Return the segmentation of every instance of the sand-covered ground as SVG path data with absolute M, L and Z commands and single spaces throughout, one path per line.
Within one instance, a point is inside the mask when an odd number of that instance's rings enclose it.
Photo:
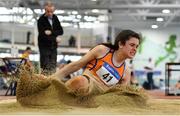
M 17 104 L 16 99 L 2 100 L 0 102 L 0 114 L 13 114 L 17 115 L 22 114 L 27 115 L 31 114 L 30 115 L 38 114 L 36 115 L 43 114 L 54 115 L 59 114 L 64 115 L 68 114 L 69 115 L 155 115 L 180 115 L 180 99 L 154 99 L 150 98 L 148 101 L 147 105 L 143 106 L 134 106 L 130 104 L 115 104 L 113 107 L 113 104 L 103 104 L 96 108 L 87 108 L 74 106 L 62 105 L 41 106 L 33 106 L 29 107 L 21 106 L 18 102 Z

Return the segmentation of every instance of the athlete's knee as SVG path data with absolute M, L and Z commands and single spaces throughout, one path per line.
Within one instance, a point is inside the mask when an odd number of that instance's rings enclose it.
M 83 95 L 84 95 L 88 94 L 89 88 L 89 84 L 90 84 L 88 79 L 83 76 L 79 76 L 75 77 L 66 82 L 65 84 L 70 91 L 76 94 Z
M 71 79 L 65 83 L 67 87 L 74 89 L 76 89 L 88 86 L 88 84 L 89 84 L 87 79 L 85 77 L 81 76 L 76 76 L 78 77 L 75 77 Z

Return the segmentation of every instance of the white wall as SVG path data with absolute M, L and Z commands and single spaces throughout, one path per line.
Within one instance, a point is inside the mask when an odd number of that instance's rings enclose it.
M 99 41 L 102 42 L 106 42 L 107 34 L 107 25 L 105 24 L 97 24 L 97 26 L 93 28 L 90 29 L 86 28 L 81 29 L 75 28 L 71 28 L 63 27 L 64 31 L 64 35 L 60 37 L 62 38 L 62 40 L 60 44 L 60 45 L 64 46 L 68 46 L 68 41 L 71 35 L 74 35 L 77 39 L 79 34 L 80 36 L 81 42 L 80 42 L 82 47 L 91 47 L 96 45 Z M 37 26 L 29 26 L 21 24 L 5 23 L 0 23 L 0 40 L 7 39 L 9 39 L 11 42 L 13 37 L 15 43 L 20 43 L 25 44 L 26 42 L 26 35 L 28 31 L 32 31 L 30 43 L 35 43 L 33 42 L 37 40 L 37 35 L 34 34 L 34 32 L 37 32 Z M 103 40 L 98 40 L 101 39 Z
M 172 49 L 176 52 L 177 56 L 177 57 L 174 62 L 178 62 L 179 64 L 180 60 L 180 32 L 179 28 L 167 28 L 159 30 L 157 29 L 138 29 L 137 32 L 140 32 L 145 38 L 145 42 L 141 45 L 143 45 L 143 48 L 142 53 L 137 53 L 137 54 L 134 59 L 134 66 L 136 70 L 144 70 L 144 66 L 148 65 L 148 58 L 152 57 L 154 62 L 158 60 L 161 57 L 163 57 L 168 54 L 166 50 L 165 49 L 166 42 L 169 40 L 170 35 L 176 35 L 177 39 L 176 40 L 176 46 L 178 46 L 179 44 L 179 47 Z M 174 55 L 169 53 L 170 56 L 166 57 L 165 60 L 164 60 L 155 67 L 155 71 L 160 71 L 161 73 L 161 75 L 155 75 L 154 78 L 156 82 L 157 80 L 158 82 L 159 78 L 165 79 L 165 64 L 171 62 L 170 60 L 173 56 Z M 139 78 L 144 79 L 146 78 L 145 75 Z M 169 47 L 168 45 L 167 47 Z
M 31 31 L 32 33 L 30 37 L 31 37 L 30 42 L 31 43 L 35 42 L 34 41 L 34 32 L 33 34 L 34 30 L 34 26 L 30 26 L 24 25 L 20 24 L 22 25 L 17 25 L 16 23 L 16 25 L 12 23 L 0 23 L 0 40 L 7 39 L 9 39 L 11 42 L 13 37 L 14 38 L 14 42 L 21 43 L 26 43 L 26 35 L 28 31 Z M 14 32 L 14 37 L 13 35 Z
M 92 29 L 86 29 L 70 28 L 64 27 L 63 30 L 64 28 L 64 33 L 62 37 L 61 35 L 62 40 L 60 44 L 60 45 L 64 46 L 68 46 L 68 41 L 71 35 L 75 36 L 76 38 L 76 44 L 77 42 L 77 41 L 79 33 L 80 33 L 81 45 L 83 47 L 88 46 L 86 47 L 90 47 L 96 44 L 95 41 L 95 39 L 92 32 Z

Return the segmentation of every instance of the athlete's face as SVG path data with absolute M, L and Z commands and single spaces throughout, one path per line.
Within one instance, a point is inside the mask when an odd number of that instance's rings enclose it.
M 125 45 L 121 45 L 123 52 L 126 56 L 126 57 L 131 59 L 132 58 L 134 57 L 137 51 L 137 49 L 139 45 L 139 40 L 137 38 L 133 37 L 132 37 L 127 41 L 126 41 Z

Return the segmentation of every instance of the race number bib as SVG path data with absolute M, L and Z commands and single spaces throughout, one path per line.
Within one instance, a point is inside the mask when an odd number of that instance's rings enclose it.
M 105 62 L 103 65 L 96 73 L 105 84 L 109 86 L 114 85 L 118 83 L 120 79 L 120 76 L 116 69 L 115 69 L 107 63 Z

